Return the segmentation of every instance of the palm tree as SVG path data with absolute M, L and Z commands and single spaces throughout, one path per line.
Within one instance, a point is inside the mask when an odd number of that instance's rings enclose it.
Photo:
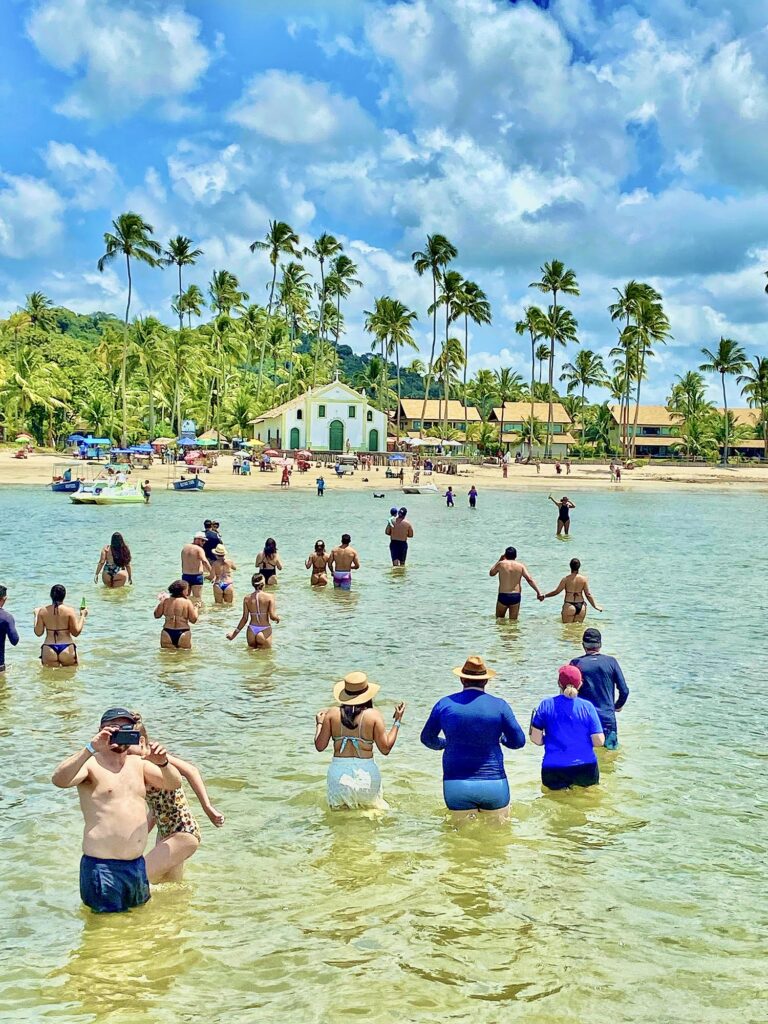
M 193 266 L 203 253 L 203 249 L 193 248 L 193 241 L 184 235 L 178 235 L 170 239 L 160 261 L 165 266 L 178 266 L 178 294 L 176 298 L 175 309 L 179 317 L 179 329 L 182 330 L 184 309 L 180 309 L 183 294 L 182 281 L 182 266 Z
M 607 376 L 603 362 L 602 357 L 590 350 L 586 349 L 578 351 L 573 363 L 565 363 L 559 380 L 568 382 L 567 390 L 570 394 L 580 389 L 581 393 L 580 404 L 582 421 L 581 428 L 582 440 L 585 428 L 585 415 L 586 393 L 587 388 L 605 386 L 607 385 Z
M 540 388 L 542 384 L 543 370 L 543 364 L 549 361 L 550 348 L 548 344 L 542 343 L 537 346 L 535 355 L 539 365 L 539 374 L 538 383 Z M 544 317 L 543 310 L 542 312 L 542 317 Z
M 388 369 L 387 361 L 389 356 L 395 354 L 397 391 L 396 426 L 398 438 L 400 433 L 401 377 L 400 364 L 400 347 L 417 348 L 411 332 L 413 321 L 417 319 L 417 314 L 409 309 L 400 301 L 387 296 L 376 298 L 374 312 L 366 311 L 365 329 L 373 334 L 375 339 L 379 341 L 381 348 L 384 374 Z
M 342 253 L 335 258 L 330 265 L 330 271 L 326 281 L 326 293 L 336 298 L 337 321 L 336 326 L 335 341 L 338 346 L 342 323 L 341 310 L 341 299 L 349 296 L 353 287 L 362 287 L 362 282 L 357 276 L 357 266 L 349 257 Z
M 451 386 L 458 381 L 458 371 L 462 368 L 464 361 L 464 351 L 460 340 L 452 337 L 445 340 L 440 356 L 435 363 L 434 369 L 436 377 L 442 384 L 444 396 L 443 431 L 442 436 L 447 438 L 448 430 L 448 407 Z
M 321 282 L 319 290 L 319 323 L 318 330 L 320 341 L 325 340 L 324 328 L 325 324 L 326 300 L 326 284 L 324 268 L 326 260 L 330 260 L 342 251 L 342 245 L 334 236 L 324 232 L 315 241 L 312 247 L 305 247 L 303 252 L 317 260 L 320 268 Z
M 540 445 L 545 438 L 545 425 L 533 415 L 522 421 L 522 426 L 518 438 L 522 443 L 527 444 L 530 456 L 534 443 Z
M 652 343 L 665 344 L 670 334 L 669 321 L 663 309 L 660 295 L 650 285 L 642 284 L 643 296 L 636 305 L 635 313 L 634 338 L 638 353 L 638 364 L 634 419 L 632 432 L 631 455 L 635 455 L 641 386 L 645 376 L 646 359 L 654 355 L 651 347 Z
M 752 362 L 747 361 L 744 368 L 745 372 L 738 376 L 737 380 L 742 386 L 742 392 L 751 407 L 760 409 L 759 425 L 762 431 L 764 447 L 764 459 L 768 460 L 768 358 L 755 356 Z
M 505 408 L 507 403 L 520 400 L 524 395 L 522 376 L 508 368 L 503 368 L 494 372 L 495 392 L 494 397 L 501 405 L 501 420 L 499 436 L 503 444 L 504 432 Z
M 492 371 L 487 369 L 480 369 L 468 385 L 465 400 L 477 408 L 483 421 L 487 419 L 493 407 L 497 391 L 496 380 Z
M 55 410 L 66 408 L 67 389 L 58 366 L 51 366 L 38 347 L 31 344 L 21 344 L 9 364 L 6 377 L 0 389 L 0 404 L 6 416 L 10 413 L 18 429 L 32 429 L 30 418 L 35 411 L 43 415 L 48 414 L 48 442 L 52 443 L 52 415 Z M 37 440 L 43 441 L 42 429 L 36 432 Z
M 699 370 L 706 372 L 719 373 L 721 377 L 724 409 L 727 424 L 728 409 L 725 379 L 727 375 L 737 375 L 741 373 L 746 362 L 746 356 L 744 350 L 733 340 L 721 337 L 717 350 L 713 352 L 706 348 L 701 350 L 707 361 L 701 364 Z M 726 428 L 723 460 L 723 464 L 728 465 L 729 445 L 728 432 Z
M 300 322 L 303 323 L 309 305 L 310 289 L 308 281 L 309 275 L 301 263 L 292 261 L 285 265 L 281 265 L 282 277 L 279 287 L 279 299 L 289 330 L 289 361 L 288 400 L 292 397 L 293 374 L 295 362 L 295 345 L 299 330 Z
M 558 293 L 577 296 L 580 294 L 575 273 L 572 269 L 566 268 L 561 260 L 552 260 L 541 267 L 541 279 L 529 285 L 546 294 L 552 293 L 553 301 L 545 320 L 544 336 L 550 339 L 549 366 L 549 384 L 547 434 L 545 455 L 550 455 L 553 408 L 553 383 L 555 346 L 556 340 L 565 345 L 568 341 L 576 341 L 576 321 L 567 309 L 568 317 L 561 317 L 557 301 Z
M 200 369 L 200 350 L 191 333 L 186 330 L 169 332 L 166 341 L 166 350 L 167 356 L 166 375 L 172 382 L 171 398 L 172 414 L 172 423 L 178 437 L 180 435 L 182 418 L 181 408 L 183 391 Z
M 183 315 L 187 314 L 188 322 L 188 326 L 191 330 L 192 320 L 192 316 L 199 317 L 202 315 L 202 308 L 206 305 L 204 296 L 202 291 L 198 285 L 192 284 L 185 291 L 181 293 L 175 306 L 174 310 L 180 318 L 180 324 L 182 321 Z
M 468 422 L 468 412 L 466 396 L 467 386 L 467 372 L 469 359 L 468 336 L 468 322 L 470 318 L 475 325 L 490 324 L 492 319 L 490 304 L 485 293 L 475 282 L 464 280 L 454 301 L 454 306 L 457 316 L 464 316 L 464 363 L 463 386 L 464 421 L 464 430 L 466 438 Z
M 383 412 L 390 405 L 396 396 L 391 386 L 394 382 L 389 378 L 380 356 L 372 355 L 364 365 L 363 369 L 354 376 L 353 386 L 359 390 L 364 389 Z
M 43 332 L 47 332 L 53 330 L 56 320 L 52 302 L 42 291 L 35 291 L 25 296 L 25 305 L 23 311 L 27 316 L 32 327 Z
M 535 386 L 535 367 L 537 355 L 537 351 L 544 353 L 542 361 L 548 359 L 550 349 L 545 345 L 540 345 L 538 351 L 535 344 L 541 339 L 545 317 L 543 312 L 538 306 L 530 306 L 525 309 L 525 316 L 515 324 L 516 334 L 521 335 L 527 332 L 529 333 L 531 348 L 530 417 L 531 423 L 534 418 Z M 532 458 L 532 442 L 529 441 L 528 458 Z
M 433 288 L 433 301 L 429 309 L 433 318 L 433 336 L 421 415 L 421 428 L 420 433 L 423 437 L 423 425 L 433 372 L 436 345 L 438 300 L 437 287 L 445 268 L 449 262 L 457 257 L 458 251 L 446 237 L 440 234 L 428 235 L 424 251 L 414 251 L 411 257 L 417 274 L 421 277 L 427 272 L 431 273 Z M 450 312 L 446 307 L 446 318 Z
M 167 361 L 167 354 L 165 346 L 167 331 L 163 324 L 154 317 L 138 318 L 132 328 L 132 338 L 139 362 L 146 375 L 147 386 L 148 429 L 150 438 L 154 437 L 155 427 L 155 394 L 156 382 L 160 371 Z
M 463 282 L 461 274 L 456 271 L 444 271 L 441 282 L 442 288 L 437 300 L 437 307 L 444 306 L 445 310 L 445 335 L 443 347 L 447 344 L 450 326 L 458 317 L 458 302 Z M 434 313 L 431 305 L 427 312 Z M 439 409 L 439 416 L 441 419 L 442 415 Z
M 119 256 L 125 256 L 128 286 L 126 310 L 124 322 L 120 385 L 122 410 L 121 444 L 125 447 L 127 443 L 127 389 L 128 327 L 132 293 L 131 258 L 152 267 L 160 266 L 161 246 L 152 238 L 153 228 L 139 215 L 130 211 L 119 215 L 112 223 L 113 231 L 104 232 L 105 252 L 98 261 L 97 265 L 99 272 L 103 272 L 106 266 Z
M 299 237 L 286 222 L 269 220 L 269 228 L 264 240 L 254 241 L 250 246 L 250 251 L 262 250 L 269 252 L 269 260 L 273 269 L 268 307 L 268 314 L 272 314 L 278 264 L 282 254 L 293 256 L 298 259 L 301 255 Z
M 594 406 L 590 408 L 582 439 L 582 446 L 585 440 L 594 445 L 598 451 L 607 452 L 611 447 L 611 436 L 613 416 L 607 401 L 598 406 Z

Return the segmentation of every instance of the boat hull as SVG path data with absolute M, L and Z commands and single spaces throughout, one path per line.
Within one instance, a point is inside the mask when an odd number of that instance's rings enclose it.
M 51 490 L 56 493 L 76 493 L 80 487 L 80 481 L 75 480 L 73 481 L 59 481 L 51 483 Z
M 173 481 L 173 489 L 177 491 L 202 491 L 205 486 L 205 482 L 199 479 L 193 479 L 195 480 Z
M 438 488 L 434 485 L 407 485 L 402 487 L 403 493 L 410 494 L 422 494 L 439 493 Z

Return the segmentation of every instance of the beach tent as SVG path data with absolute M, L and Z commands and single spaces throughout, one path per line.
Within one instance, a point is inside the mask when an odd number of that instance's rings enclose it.
M 153 447 L 158 446 L 167 446 L 175 443 L 175 439 L 168 437 L 159 437 L 150 443 Z
M 201 435 L 201 436 L 197 438 L 197 444 L 201 447 L 216 447 L 218 442 L 214 439 L 206 438 Z
M 397 453 L 389 455 L 389 462 L 396 462 L 405 461 L 405 456 L 400 453 Z
M 150 444 L 146 443 L 143 443 L 139 445 L 130 446 L 128 451 L 135 454 L 139 454 L 148 455 L 153 453 L 153 450 Z
M 197 440 L 188 438 L 181 438 L 178 440 L 178 444 L 183 447 L 192 447 L 197 445 Z
M 207 441 L 213 441 L 217 443 L 221 440 L 223 442 L 228 442 L 228 437 L 223 433 L 211 429 L 203 433 L 197 438 L 198 442 Z

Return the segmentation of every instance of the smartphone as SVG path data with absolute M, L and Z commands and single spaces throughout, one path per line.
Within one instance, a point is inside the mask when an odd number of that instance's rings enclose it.
M 114 744 L 127 746 L 138 745 L 141 740 L 141 735 L 139 731 L 126 728 L 120 728 L 111 735 L 110 743 Z

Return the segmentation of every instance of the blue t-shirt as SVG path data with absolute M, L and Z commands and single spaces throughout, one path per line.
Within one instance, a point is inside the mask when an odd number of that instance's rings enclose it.
M 596 756 L 590 736 L 604 731 L 596 710 L 589 702 L 578 697 L 570 698 L 561 694 L 542 701 L 532 716 L 532 726 L 544 732 L 544 748 L 543 768 L 567 767 L 596 762 Z
M 476 689 L 466 689 L 443 698 L 434 706 L 421 734 L 421 742 L 430 749 L 443 750 L 443 775 L 446 780 L 486 779 L 506 779 L 501 744 L 513 750 L 525 746 L 525 735 L 506 701 Z
M 18 644 L 19 638 L 15 623 L 14 617 L 8 612 L 0 607 L 0 666 L 5 665 L 5 650 L 6 638 L 14 647 Z
M 570 664 L 578 667 L 582 674 L 583 683 L 579 691 L 579 697 L 591 703 L 596 709 L 605 732 L 616 731 L 616 721 L 615 710 L 623 707 L 629 695 L 629 690 L 618 662 L 614 657 L 598 653 L 581 656 L 572 660 Z

